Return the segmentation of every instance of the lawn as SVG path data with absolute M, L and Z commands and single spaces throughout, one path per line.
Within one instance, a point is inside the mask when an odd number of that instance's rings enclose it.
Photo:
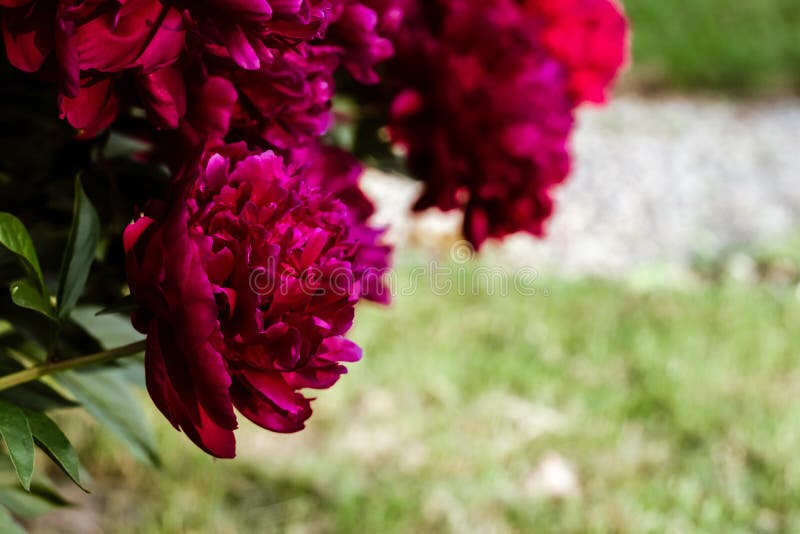
M 68 493 L 84 509 L 46 517 L 33 525 L 41 532 L 75 526 L 79 531 L 150 532 L 538 532 L 785 532 L 800 531 L 800 370 L 798 366 L 800 305 L 793 290 L 717 284 L 684 289 L 639 289 L 611 282 L 541 280 L 535 296 L 474 294 L 437 296 L 423 287 L 413 295 L 399 297 L 392 308 L 361 307 L 354 336 L 365 348 L 366 357 L 333 390 L 320 394 L 309 429 L 299 435 L 283 436 L 245 427 L 239 434 L 240 457 L 231 463 L 208 459 L 155 415 L 164 464 L 162 472 L 136 464 L 114 440 L 90 427 L 71 426 L 94 477 L 92 494 Z
M 714 90 L 737 94 L 769 93 L 800 90 L 800 2 L 793 0 L 622 0 L 632 21 L 635 32 L 634 46 L 635 64 L 632 77 L 636 83 L 674 90 L 691 89 Z

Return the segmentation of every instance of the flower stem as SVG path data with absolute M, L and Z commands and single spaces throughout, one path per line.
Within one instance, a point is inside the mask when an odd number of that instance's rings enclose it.
M 145 350 L 146 341 L 140 341 L 106 351 L 61 361 L 44 363 L 4 376 L 0 377 L 0 391 L 32 381 L 53 374 L 82 367 L 103 363 L 140 353 Z

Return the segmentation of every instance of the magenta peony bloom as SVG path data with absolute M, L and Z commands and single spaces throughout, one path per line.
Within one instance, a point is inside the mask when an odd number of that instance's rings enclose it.
M 355 0 L 323 0 L 300 10 L 310 14 L 299 20 L 318 20 L 314 27 L 317 33 L 311 36 L 295 30 L 295 35 L 314 37 L 290 49 L 271 49 L 270 61 L 261 61 L 258 69 L 229 68 L 216 62 L 212 70 L 220 75 L 229 77 L 236 85 L 239 96 L 233 115 L 230 140 L 244 139 L 251 145 L 285 151 L 291 148 L 310 145 L 328 130 L 332 122 L 331 106 L 335 90 L 334 74 L 342 64 L 358 82 L 375 84 L 379 79 L 374 70 L 376 64 L 390 57 L 393 52 L 391 42 L 378 34 L 388 14 L 374 10 Z M 290 33 L 284 20 L 281 24 L 281 31 Z M 281 20 L 273 20 L 272 25 L 278 24 Z
M 319 46 L 308 46 L 304 55 L 290 50 L 274 58 L 271 63 L 253 71 L 238 69 L 229 74 L 239 93 L 231 125 L 233 138 L 245 139 L 253 146 L 262 146 L 284 150 L 292 147 L 311 143 L 327 131 L 332 121 L 331 104 L 335 92 L 333 75 L 340 61 L 337 51 L 331 47 Z
M 392 16 L 392 12 L 380 12 L 368 7 L 365 3 L 352 0 L 346 0 L 340 7 L 334 18 L 335 22 L 331 26 L 326 35 L 326 42 L 334 44 L 342 50 L 344 65 L 355 79 L 361 83 L 374 84 L 380 80 L 374 69 L 376 64 L 390 58 L 393 54 L 393 47 L 390 40 L 380 35 L 379 30 L 383 21 Z
M 391 112 L 391 132 L 394 140 L 407 148 L 409 169 L 426 182 L 426 189 L 416 208 L 465 209 L 464 233 L 478 247 L 488 238 L 500 238 L 522 230 L 540 236 L 553 210 L 552 190 L 567 178 L 570 168 L 568 145 L 575 107 L 584 99 L 599 101 L 622 61 L 625 44 L 624 18 L 608 0 L 586 0 L 567 2 L 536 0 L 490 0 L 482 3 L 465 0 L 410 0 L 403 6 L 406 18 L 395 37 L 397 55 L 389 70 L 396 93 Z
M 235 456 L 234 430 L 237 426 L 234 408 L 261 427 L 278 432 L 300 431 L 311 414 L 310 401 L 299 390 L 331 387 L 346 370 L 343 363 L 360 360 L 361 349 L 343 337 L 352 325 L 355 305 L 361 293 L 358 272 L 363 269 L 360 236 L 349 227 L 355 216 L 336 196 L 306 182 L 304 175 L 288 171 L 281 158 L 270 152 L 247 156 L 242 145 L 221 147 L 200 170 L 180 176 L 169 202 L 152 202 L 125 233 L 128 277 L 132 295 L 139 308 L 133 317 L 136 328 L 147 334 L 146 369 L 148 392 L 165 417 L 204 450 L 217 457 Z
M 225 50 L 215 52 L 230 57 L 239 67 L 249 70 L 257 70 L 263 65 L 271 62 L 276 52 L 294 48 L 300 44 L 321 37 L 331 19 L 333 0 L 239 0 L 235 1 L 217 0 L 167 0 L 167 2 L 186 12 L 195 30 L 209 46 L 220 46 Z

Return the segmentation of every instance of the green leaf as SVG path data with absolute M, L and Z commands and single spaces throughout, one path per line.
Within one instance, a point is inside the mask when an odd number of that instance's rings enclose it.
M 42 295 L 36 287 L 26 280 L 20 280 L 11 284 L 10 289 L 12 301 L 18 306 L 38 312 L 52 320 L 57 321 L 53 314 L 52 306 L 48 299 Z
M 82 489 L 88 492 L 80 483 L 80 464 L 77 453 L 67 438 L 53 420 L 41 412 L 26 410 L 25 414 L 28 420 L 31 431 L 37 443 L 60 468 Z
M 63 318 L 68 317 L 83 291 L 95 254 L 100 237 L 100 224 L 98 215 L 82 188 L 80 179 L 76 177 L 72 228 L 62 262 L 57 300 L 58 304 L 58 317 Z
M 10 213 L 0 212 L 0 244 L 16 255 L 20 257 L 30 277 L 37 282 L 42 294 L 46 295 L 48 294 L 43 275 L 32 239 L 22 222 Z
M 13 517 L 7 508 L 0 506 L 0 532 L 11 534 L 26 534 L 25 530 Z
M 128 446 L 131 451 L 139 460 L 156 465 L 161 464 L 156 451 L 155 439 L 151 428 L 131 387 L 118 370 L 107 370 L 107 371 L 87 373 L 65 372 L 58 375 L 57 380 L 64 385 L 95 419 L 107 427 Z
M 0 401 L 0 434 L 5 442 L 19 479 L 23 487 L 29 491 L 33 472 L 34 452 L 34 445 L 32 433 L 27 419 L 22 409 L 9 403 Z

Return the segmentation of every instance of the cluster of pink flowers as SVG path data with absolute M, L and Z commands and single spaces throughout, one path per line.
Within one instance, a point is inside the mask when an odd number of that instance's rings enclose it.
M 200 138 L 222 139 L 232 126 L 240 136 L 282 149 L 318 138 L 329 126 L 334 71 L 342 64 L 361 82 L 376 83 L 375 64 L 392 55 L 392 44 L 377 33 L 381 15 L 357 0 L 249 0 L 233 2 L 214 0 L 0 0 L 0 12 L 8 60 L 24 71 L 38 72 L 57 81 L 60 88 L 59 105 L 63 116 L 85 137 L 92 137 L 108 127 L 121 111 L 131 106 L 144 107 L 151 122 L 159 129 L 186 128 Z
M 0 0 L 0 19 L 7 58 L 15 67 L 54 82 L 61 116 L 88 142 L 133 110 L 145 110 L 151 158 L 176 171 L 165 198 L 150 200 L 124 234 L 129 288 L 136 304 L 133 325 L 147 335 L 146 366 L 148 392 L 167 419 L 207 452 L 221 458 L 235 455 L 236 410 L 260 426 L 280 433 L 301 430 L 312 409 L 302 389 L 330 387 L 362 353 L 346 338 L 359 299 L 388 303 L 382 275 L 389 267 L 390 248 L 382 243 L 383 230 L 370 226 L 373 206 L 357 185 L 363 168 L 355 156 L 320 141 L 332 124 L 336 75 L 346 72 L 356 84 L 384 83 L 391 138 L 407 150 L 408 168 L 427 185 L 416 208 L 464 209 L 464 233 L 475 245 L 522 230 L 539 235 L 553 209 L 552 188 L 565 180 L 571 167 L 568 145 L 576 107 L 586 101 L 601 102 L 625 59 L 627 27 L 622 13 L 610 0 Z
M 478 247 L 487 239 L 524 231 L 536 235 L 544 234 L 544 224 L 553 212 L 553 187 L 563 182 L 570 172 L 569 138 L 574 124 L 574 109 L 584 101 L 603 102 L 606 89 L 623 64 L 626 50 L 626 21 L 612 0 L 434 0 L 405 3 L 407 20 L 395 34 L 396 56 L 390 69 L 395 96 L 391 111 L 391 130 L 394 140 L 407 149 L 410 171 L 426 182 L 426 189 L 416 208 L 465 209 L 464 234 Z
M 363 167 L 349 154 L 318 142 L 330 125 L 335 72 L 342 67 L 359 83 L 377 83 L 376 65 L 394 53 L 390 41 L 378 33 L 384 23 L 380 7 L 355 0 L 191 0 L 0 0 L 0 14 L 7 57 L 14 66 L 57 83 L 59 111 L 84 140 L 97 136 L 129 109 L 143 108 L 152 127 L 153 154 L 179 170 L 165 199 L 153 199 L 126 232 L 128 283 L 137 306 L 133 324 L 147 335 L 146 368 L 148 389 L 156 405 L 171 422 L 211 455 L 229 457 L 235 454 L 233 406 L 261 426 L 281 433 L 300 430 L 311 413 L 309 401 L 298 390 L 330 387 L 345 370 L 341 362 L 358 361 L 361 349 L 342 337 L 352 325 L 354 305 L 361 297 L 386 304 L 389 296 L 381 277 L 389 265 L 390 248 L 380 243 L 383 231 L 368 224 L 374 208 L 357 186 Z

